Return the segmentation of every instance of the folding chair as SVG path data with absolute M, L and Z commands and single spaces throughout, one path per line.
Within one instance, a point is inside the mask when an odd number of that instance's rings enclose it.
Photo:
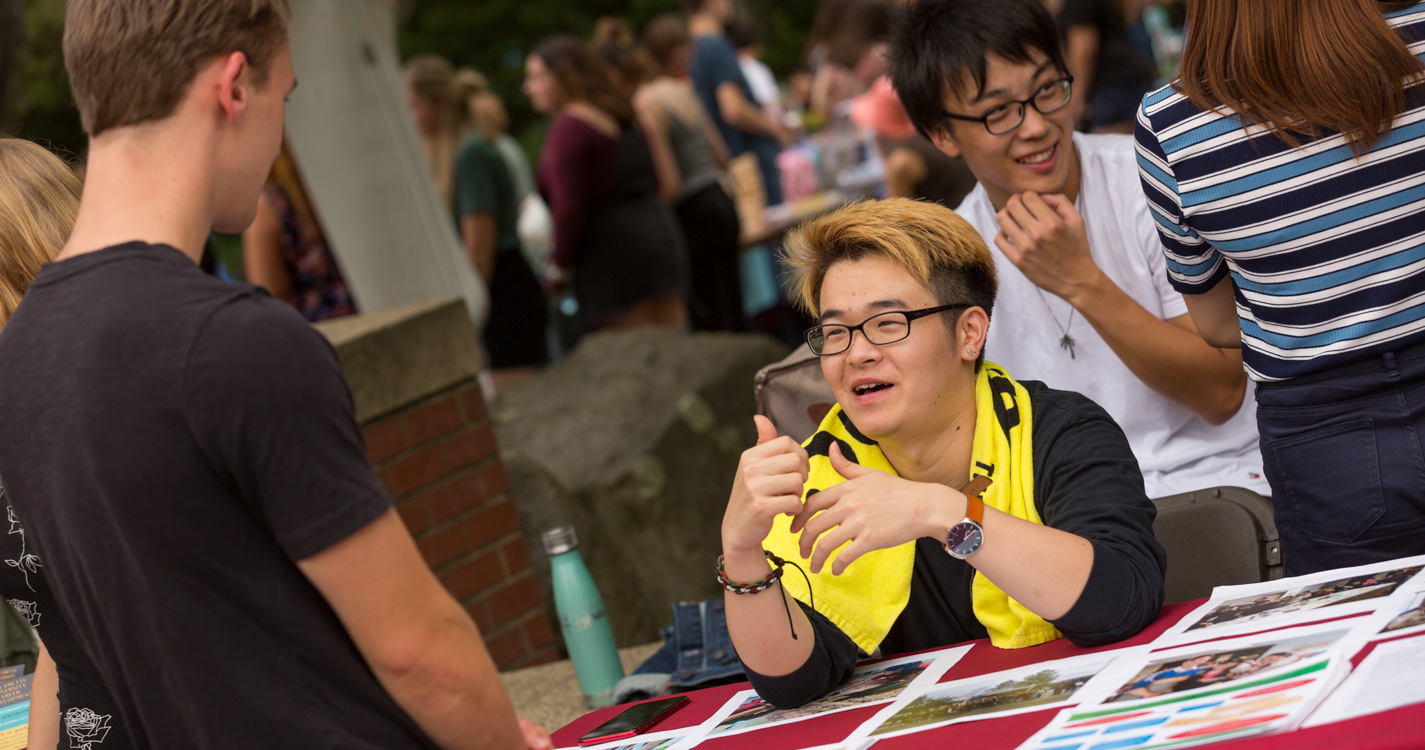
M 1284 577 L 1284 565 L 1279 538 L 1273 519 L 1273 507 L 1269 499 L 1246 489 L 1237 487 L 1217 487 L 1153 500 L 1159 512 L 1154 525 L 1155 535 L 1167 551 L 1166 604 L 1208 597 L 1215 586 L 1259 582 Z

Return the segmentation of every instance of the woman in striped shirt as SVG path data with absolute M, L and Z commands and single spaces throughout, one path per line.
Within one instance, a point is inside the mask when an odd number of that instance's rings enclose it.
M 1255 0 L 1200 0 L 1189 5 L 1190 34 L 1178 82 L 1145 97 L 1135 133 L 1142 183 L 1162 237 L 1172 284 L 1185 295 L 1197 330 L 1215 347 L 1241 346 L 1248 374 L 1257 382 L 1258 424 L 1289 574 L 1296 574 L 1425 552 L 1425 304 L 1425 65 L 1425 3 L 1346 0 L 1262 3 Z

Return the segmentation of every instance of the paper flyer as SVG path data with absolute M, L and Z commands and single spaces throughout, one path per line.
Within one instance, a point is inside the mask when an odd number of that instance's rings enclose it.
M 0 750 L 24 750 L 28 745 L 28 729 L 30 698 L 33 675 L 10 679 L 0 684 Z
M 1386 620 L 1377 635 L 1393 637 L 1415 634 L 1425 633 L 1425 589 L 1410 592 L 1399 606 L 1384 611 Z
M 777 709 L 769 705 L 752 690 L 745 690 L 736 694 L 713 717 L 707 738 L 725 736 L 871 705 L 890 702 L 907 690 L 933 684 L 970 649 L 969 645 L 860 666 L 844 684 L 827 695 L 796 708 Z
M 1020 746 L 1020 750 L 1070 750 L 1086 748 L 1132 748 L 1136 750 L 1176 748 L 1294 728 L 1347 673 L 1349 659 L 1336 652 L 1327 651 L 1282 669 L 1264 672 L 1260 676 L 1179 694 L 1167 693 L 1156 699 L 1064 709 L 1043 729 Z
M 1306 722 L 1305 726 L 1315 726 L 1371 714 L 1425 701 L 1425 681 L 1420 680 L 1425 671 L 1425 638 L 1416 637 L 1378 644 L 1356 668 L 1341 686 L 1331 693 Z
M 1333 622 L 1151 652 L 1146 661 L 1121 661 L 1115 664 L 1111 674 L 1080 696 L 1082 706 L 1100 703 L 1132 704 L 1170 696 L 1212 691 L 1290 669 L 1300 663 L 1328 653 L 1338 654 L 1348 659 L 1362 646 L 1369 634 L 1340 622 Z
M 1036 664 L 1014 669 L 931 685 L 914 692 L 908 690 L 893 704 L 865 723 L 850 736 L 850 741 L 865 738 L 884 739 L 956 723 L 1036 711 L 1075 703 L 1080 692 L 1098 675 L 1113 673 L 1106 670 L 1110 663 L 1124 656 L 1138 664 L 1147 652 L 1145 647 L 1092 654 Z
M 1210 600 L 1167 630 L 1155 643 L 1162 644 L 1194 642 L 1279 628 L 1376 610 L 1386 604 L 1382 599 L 1391 596 L 1425 570 L 1425 555 L 1381 563 L 1259 583 L 1216 588 Z

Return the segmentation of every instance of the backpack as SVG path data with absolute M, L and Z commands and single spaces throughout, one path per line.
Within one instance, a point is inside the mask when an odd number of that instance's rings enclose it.
M 811 436 L 835 403 L 835 398 L 820 369 L 818 356 L 812 354 L 808 345 L 803 344 L 785 358 L 758 371 L 754 378 L 754 393 L 758 414 L 766 416 L 773 422 L 780 434 L 790 436 L 800 444 Z

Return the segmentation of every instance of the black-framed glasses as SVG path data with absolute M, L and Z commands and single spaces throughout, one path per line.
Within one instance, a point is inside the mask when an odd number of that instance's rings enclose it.
M 1071 101 L 1073 76 L 1066 73 L 1064 76 L 1042 86 L 1028 99 L 1005 102 L 995 107 L 983 116 L 976 117 L 951 113 L 942 109 L 943 116 L 950 119 L 982 123 L 991 134 L 996 135 L 1006 134 L 1016 129 L 1023 122 L 1026 112 L 1026 105 L 1032 105 L 1040 114 L 1048 114 L 1063 108 Z
M 805 338 L 812 352 L 820 357 L 842 353 L 850 348 L 853 333 L 859 330 L 870 343 L 877 345 L 891 344 L 909 337 L 911 321 L 948 310 L 971 307 L 973 303 L 958 303 L 910 311 L 888 311 L 869 317 L 860 324 L 852 326 L 840 324 L 819 324 L 806 330 Z

